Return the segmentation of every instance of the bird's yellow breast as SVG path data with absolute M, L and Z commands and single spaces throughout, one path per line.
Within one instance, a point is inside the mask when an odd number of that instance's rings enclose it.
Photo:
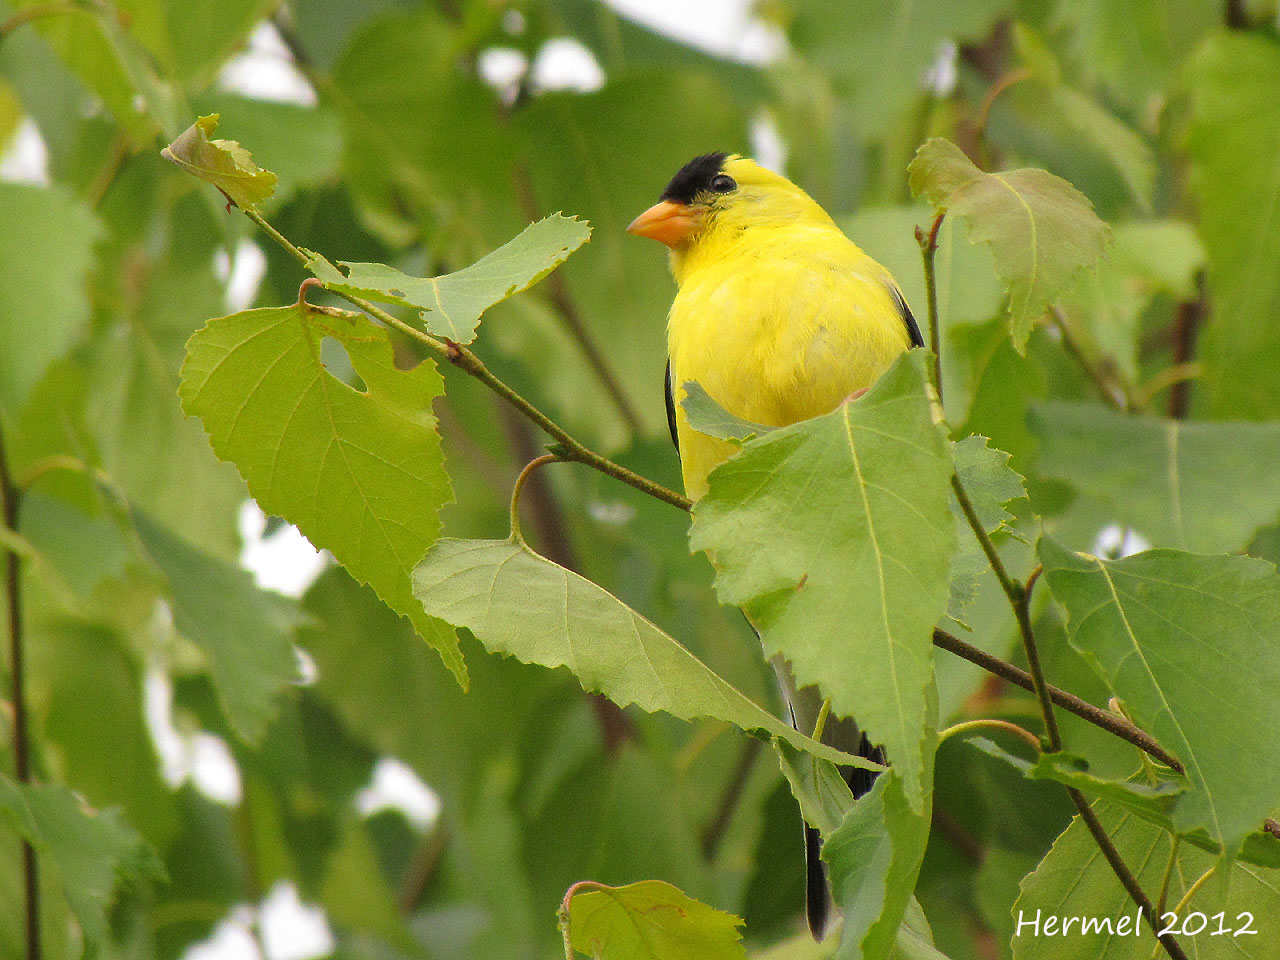
M 668 320 L 668 342 L 685 492 L 695 500 L 706 491 L 708 473 L 736 450 L 732 445 L 691 430 L 681 404 L 684 382 L 696 381 L 727 411 L 743 419 L 779 427 L 829 412 L 855 391 L 868 387 L 911 342 L 893 294 L 893 282 L 887 271 L 846 238 L 833 223 L 754 226 L 728 243 L 703 246 L 674 266 L 679 286 Z

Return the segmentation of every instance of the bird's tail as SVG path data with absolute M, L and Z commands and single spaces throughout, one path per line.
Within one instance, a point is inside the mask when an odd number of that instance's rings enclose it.
M 806 866 L 806 913 L 809 929 L 815 940 L 821 941 L 825 936 L 832 912 L 832 898 L 825 865 L 820 858 L 821 838 L 817 830 L 806 823 L 804 827 Z M 855 799 L 860 798 L 870 790 L 877 774 L 873 771 L 855 767 L 842 768 L 841 772 Z M 865 734 L 860 734 L 856 754 L 877 763 L 884 764 L 886 760 L 880 747 L 872 745 Z

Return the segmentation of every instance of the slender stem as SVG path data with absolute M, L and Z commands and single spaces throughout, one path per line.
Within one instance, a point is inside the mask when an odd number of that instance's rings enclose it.
M 643 434 L 643 425 L 637 411 L 589 329 L 561 271 L 555 270 L 547 277 L 545 288 L 565 327 L 582 352 L 589 366 L 607 393 L 634 436 Z M 530 220 L 538 220 L 540 213 L 528 167 L 522 162 L 516 162 L 513 172 L 517 195 L 525 215 Z
M 1061 310 L 1054 306 L 1049 309 L 1051 321 L 1060 334 L 1063 346 L 1089 377 L 1105 400 L 1116 409 L 1123 412 L 1129 410 L 1131 406 L 1128 389 L 1123 385 L 1113 383 L 1089 357 L 1067 322 Z
M 1188 960 L 1185 953 L 1176 939 L 1170 934 L 1160 935 L 1161 924 L 1156 909 L 1121 856 L 1083 794 L 1075 788 L 1068 787 L 1067 790 L 1081 817 L 1122 885 L 1139 908 L 1166 951 L 1173 960 Z
M 1208 868 L 1191 886 L 1175 906 L 1173 912 L 1178 913 L 1185 908 L 1193 897 L 1216 872 L 1216 865 Z
M 930 345 L 933 353 L 930 371 L 931 381 L 940 405 L 943 399 L 939 310 L 937 303 L 935 260 L 938 233 L 946 212 L 937 214 L 927 234 L 917 226 L 916 237 L 921 248 L 927 297 L 928 323 L 930 334 Z
M 22 784 L 30 783 L 31 777 L 25 683 L 25 667 L 20 566 L 22 561 L 15 550 L 7 549 L 5 587 L 8 613 L 9 654 L 13 712 L 13 743 L 16 779 Z M 23 867 L 25 902 L 26 960 L 41 960 L 39 885 L 38 868 L 34 848 L 28 839 L 23 839 Z M 2 501 L 4 526 L 14 534 L 18 534 L 21 493 L 10 472 L 2 429 L 0 429 L 0 497 Z
M 642 492 L 686 511 L 691 509 L 693 503 L 689 499 L 590 450 L 489 370 L 479 358 L 465 346 L 441 339 L 419 330 L 392 315 L 375 304 L 354 295 L 335 290 L 331 291 L 387 325 L 412 338 L 484 384 L 561 445 L 556 452 L 559 459 L 582 463 Z M 255 210 L 245 209 L 244 214 L 305 266 L 310 259 L 308 255 L 289 241 Z
M 447 830 L 441 818 L 431 828 L 430 834 L 421 840 L 405 872 L 397 900 L 397 904 L 402 914 L 410 915 L 416 907 L 435 872 L 446 847 Z
M 1030 618 L 1026 589 L 1023 584 L 1011 578 L 1000 556 L 979 517 L 959 477 L 952 474 L 952 488 L 965 515 L 1015 613 L 1036 695 L 1040 702 L 1050 749 L 1056 752 L 1062 749 L 1061 739 L 1040 661 Z
M 1203 271 L 1198 271 L 1195 278 L 1196 294 L 1194 299 L 1180 303 L 1176 311 L 1172 333 L 1173 353 L 1172 362 L 1174 370 L 1190 366 L 1193 359 L 1198 332 L 1206 311 L 1206 297 Z M 1190 396 L 1190 378 L 1179 378 L 1171 381 L 1170 393 L 1168 399 L 1168 416 L 1173 419 L 1184 419 L 1188 413 Z
M 1176 771 L 1185 772 L 1180 762 L 1160 746 L 1154 738 L 1125 719 L 1095 706 L 1064 690 L 1047 684 L 1047 690 L 1053 702 L 1079 717 L 1127 741 Z M 945 631 L 936 628 L 933 635 L 934 645 L 946 650 L 1023 689 L 1034 691 L 1034 681 L 1029 673 L 964 641 Z
M 511 533 L 513 537 L 523 543 L 524 539 L 520 526 L 519 515 L 519 499 L 524 486 L 535 470 L 549 463 L 556 462 L 560 459 L 556 454 L 549 453 L 537 457 L 526 465 L 519 474 L 513 487 L 510 502 L 510 515 Z
M 938 738 L 939 746 L 946 740 L 954 736 L 961 735 L 974 730 L 989 728 L 1002 730 L 1015 734 L 1027 742 L 1039 753 L 1041 749 L 1040 741 L 1034 734 L 1024 728 L 1010 722 L 993 718 L 982 718 L 959 723 L 949 727 L 940 732 Z
M 1169 858 L 1166 865 L 1156 903 L 1157 910 L 1162 916 L 1165 910 L 1169 885 L 1177 860 L 1181 837 L 1175 834 L 1172 839 Z
M 811 736 L 813 740 L 820 742 L 825 728 L 825 724 L 829 716 L 831 707 L 831 702 L 829 698 L 825 698 L 822 703 Z

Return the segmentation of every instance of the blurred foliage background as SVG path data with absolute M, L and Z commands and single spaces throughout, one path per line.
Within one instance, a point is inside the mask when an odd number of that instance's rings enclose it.
M 1130 528 L 1158 544 L 1161 519 L 1142 514 L 1159 463 L 1125 461 L 1135 442 L 1099 411 L 1078 424 L 1045 400 L 1113 399 L 1145 416 L 1247 420 L 1280 418 L 1280 56 L 1275 2 L 1190 0 L 765 0 L 748 44 L 724 43 L 717 14 L 741 37 L 742 5 L 688 3 L 687 23 L 721 52 L 652 29 L 595 0 L 291 0 L 0 3 L 0 177 L 0 457 L 24 500 L 12 547 L 22 555 L 31 776 L 47 786 L 46 826 L 85 831 L 74 859 L 43 859 L 42 928 L 47 957 L 176 958 L 212 937 L 235 957 L 537 958 L 563 955 L 553 913 L 572 881 L 659 878 L 745 919 L 752 951 L 800 934 L 803 893 L 801 835 L 795 804 L 769 753 L 727 728 L 626 712 L 584 694 L 568 675 L 501 660 L 464 641 L 473 687 L 464 695 L 435 655 L 367 590 L 330 564 L 297 599 L 264 591 L 240 570 L 245 487 L 175 398 L 183 341 L 207 319 L 247 305 L 291 303 L 305 273 L 210 190 L 161 160 L 158 149 L 206 112 L 281 179 L 265 215 L 294 242 L 334 259 L 386 262 L 419 276 L 460 268 L 554 210 L 591 220 L 593 240 L 545 283 L 488 313 L 476 350 L 495 371 L 586 443 L 673 487 L 679 480 L 663 414 L 664 315 L 674 289 L 659 251 L 622 230 L 690 156 L 717 149 L 760 155 L 808 189 L 899 280 L 920 317 L 925 299 L 914 230 L 932 217 L 908 192 L 905 166 L 926 136 L 949 136 L 985 169 L 1040 165 L 1074 182 L 1116 231 L 1110 260 L 1062 301 L 1059 322 L 1036 327 L 1023 358 L 1009 344 L 988 252 L 945 223 L 938 257 L 948 419 L 1008 451 L 1060 543 L 1101 553 L 1120 549 Z M 534 546 L 633 604 L 757 701 L 779 706 L 758 646 L 735 611 L 716 607 L 708 563 L 687 553 L 687 516 L 583 469 L 541 470 L 525 499 Z M 918 892 L 941 950 L 957 960 L 1007 958 L 1017 884 L 1070 821 L 1067 799 L 953 740 L 939 754 L 934 826 Z M 438 413 L 457 502 L 444 510 L 446 535 L 504 537 L 510 484 L 543 441 L 481 386 L 453 372 Z M 1276 494 L 1264 484 L 1217 484 L 1259 462 L 1246 443 L 1214 443 L 1196 453 L 1211 528 L 1245 513 L 1237 544 L 1276 557 Z M 943 654 L 937 663 L 943 721 L 984 714 L 1035 722 L 1032 700 Z M 0 819 L 0 956 L 22 954 L 22 858 L 15 828 Z M 438 797 L 438 814 L 417 817 L 356 802 L 393 757 Z M 1002 595 L 984 579 L 969 611 L 970 641 L 1011 658 L 1015 631 Z M 1041 626 L 1052 680 L 1097 703 L 1106 690 L 1046 621 Z M 1108 776 L 1131 773 L 1132 749 L 1067 716 L 1069 735 Z M 99 468 L 148 519 L 141 547 L 110 521 L 113 508 L 74 463 Z M 263 905 L 295 899 L 321 912 L 286 934 Z M 192 776 L 190 756 L 223 752 L 221 789 Z M 13 771 L 13 709 L 0 711 L 0 769 Z M 251 36 L 285 79 L 261 82 L 264 61 L 240 58 Z M 192 637 L 183 614 L 235 627 Z M 106 814 L 77 821 L 72 792 Z

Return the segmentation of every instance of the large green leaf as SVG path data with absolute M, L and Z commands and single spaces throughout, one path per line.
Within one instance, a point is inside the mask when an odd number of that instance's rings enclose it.
M 463 682 L 466 675 L 453 631 L 423 614 L 412 594 L 408 575 L 439 531 L 438 509 L 452 497 L 430 403 L 443 390 L 440 375 L 428 360 L 407 373 L 396 368 L 387 331 L 354 314 L 299 305 L 249 311 L 211 321 L 190 339 L 180 392 L 185 410 L 202 418 L 217 455 L 235 463 L 264 511 L 290 519 L 317 547 L 329 549 L 354 576 L 373 587 L 392 608 L 409 619 Z M 366 389 L 358 390 L 335 378 L 321 362 L 320 344 L 327 336 L 341 343 Z
M 204 553 L 174 535 L 136 508 L 132 513 L 135 527 L 146 551 L 166 580 L 175 624 L 178 631 L 198 646 L 207 658 L 212 679 L 231 727 L 248 743 L 259 742 L 276 710 L 276 699 L 283 689 L 298 679 L 298 667 L 290 637 L 292 629 L 305 619 L 294 600 L 257 587 L 247 571 Z
M 1053 596 L 1066 608 L 1070 641 L 1095 666 L 1138 725 L 1147 730 L 1180 759 L 1194 788 L 1176 803 L 1171 818 L 1180 833 L 1203 827 L 1231 858 L 1245 838 L 1273 810 L 1280 791 L 1280 742 L 1250 732 L 1280 725 L 1280 700 L 1272 694 L 1280 685 L 1280 661 L 1271 654 L 1280 625 L 1280 579 L 1271 563 L 1243 556 L 1202 556 L 1158 549 L 1113 562 L 1069 552 L 1045 538 L 1039 552 Z
M 690 898 L 671 884 L 648 879 L 619 888 L 592 884 L 574 893 L 569 902 L 570 938 L 575 949 L 598 960 L 745 960 L 746 955 L 741 943 L 741 919 Z
M 1259 529 L 1280 517 L 1280 479 L 1273 467 L 1280 459 L 1280 423 L 1220 422 L 1190 422 L 1124 414 L 1094 404 L 1055 402 L 1033 406 L 1029 422 L 1041 443 L 1038 465 L 1042 475 L 1061 479 L 1103 506 L 1099 514 L 1132 528 L 1152 544 L 1208 553 L 1238 551 L 1247 545 Z
M 1022 353 L 1032 327 L 1054 299 L 1068 288 L 1078 271 L 1097 263 L 1111 238 L 1108 226 L 1095 214 L 1090 201 L 1070 184 L 1044 170 L 1027 168 L 999 173 L 985 173 L 973 164 L 956 145 L 936 137 L 921 146 L 909 168 L 912 193 L 927 198 L 937 211 L 961 217 L 968 223 L 970 242 L 990 244 L 998 274 L 1008 286 L 1010 301 L 1009 325 L 1015 347 Z
M 760 731 L 835 762 L 866 765 L 840 751 L 815 743 L 760 707 L 713 672 L 683 646 L 598 585 L 532 552 L 523 542 L 515 538 L 501 541 L 439 540 L 414 571 L 414 593 L 430 615 L 470 630 L 489 649 L 548 667 L 568 667 L 587 691 L 602 693 L 621 706 L 635 704 L 648 712 L 663 711 L 683 719 L 710 718 L 724 720 L 750 732 Z
M 0 232 L 0 259 L 6 267 L 0 274 L 0 344 L 0 412 L 14 418 L 50 363 L 65 352 L 79 335 L 89 318 L 89 302 L 86 292 L 87 275 L 93 261 L 93 247 L 103 231 L 91 210 L 61 187 L 42 189 L 30 186 L 0 183 L 0 217 L 6 228 Z
M 1023 879 L 1021 896 L 1014 905 L 1013 957 L 1017 960 L 1078 960 L 1082 957 L 1105 957 L 1109 960 L 1148 960 L 1159 949 L 1151 932 L 1100 851 L 1084 823 L 1077 817 L 1031 874 Z M 1225 882 L 1206 883 L 1174 917 L 1162 917 L 1164 923 L 1174 922 L 1174 934 L 1188 954 L 1201 960 L 1263 960 L 1274 955 L 1274 944 L 1280 935 L 1280 898 L 1274 872 L 1250 864 L 1234 863 Z M 1170 834 L 1115 805 L 1101 800 L 1094 807 L 1109 837 L 1143 889 L 1154 898 L 1159 891 L 1171 856 Z M 1170 878 L 1165 910 L 1172 911 L 1199 877 L 1216 862 L 1212 856 L 1184 843 L 1179 845 Z M 1200 934 L 1182 935 L 1184 922 L 1190 932 L 1201 928 L 1201 915 L 1206 921 Z M 1056 918 L 1051 933 L 1045 933 L 1048 918 Z M 1064 933 L 1064 918 L 1073 919 Z M 1245 928 L 1256 932 L 1236 935 Z
M 472 342 L 481 314 L 492 306 L 538 283 L 590 237 L 591 226 L 572 217 L 555 214 L 528 226 L 520 235 L 465 268 L 439 277 L 412 277 L 382 263 L 340 263 L 348 269 L 345 276 L 323 257 L 314 256 L 307 265 L 328 289 L 349 293 L 377 301 L 418 307 L 427 332 L 464 344 Z
M 910 807 L 918 812 L 925 801 L 931 753 L 926 747 L 926 700 L 932 681 L 932 630 L 948 603 L 948 567 L 955 544 L 955 526 L 948 504 L 951 457 L 924 391 L 924 351 L 913 351 L 900 358 L 866 395 L 824 416 L 774 431 L 745 445 L 741 453 L 712 472 L 710 491 L 697 504 L 691 538 L 693 549 L 707 550 L 717 569 L 716 590 L 724 602 L 742 606 L 760 631 L 767 654 L 780 654 L 791 662 L 798 685 L 818 685 L 838 716 L 854 716 L 873 741 L 885 745 L 891 763 L 902 774 Z
M 163 879 L 164 871 L 154 852 L 114 810 L 94 812 L 86 809 L 71 791 L 58 785 L 19 784 L 0 773 L 0 813 L 36 848 L 41 862 L 56 866 L 57 882 L 81 929 L 87 955 L 95 952 L 109 932 L 108 915 L 121 880 L 137 882 Z
M 855 803 L 839 827 L 825 839 L 821 857 L 827 862 L 833 897 L 845 915 L 838 960 L 875 960 L 888 956 L 897 938 L 915 886 L 929 835 L 929 807 L 922 813 L 912 810 L 903 789 L 903 781 L 894 768 L 878 777 L 870 792 Z
M 1197 51 L 1190 64 L 1193 121 L 1190 134 L 1191 182 L 1200 215 L 1199 231 L 1208 251 L 1208 281 L 1214 312 L 1203 334 L 1202 349 L 1208 368 L 1205 378 L 1211 409 L 1220 416 L 1275 417 L 1280 414 L 1280 383 L 1274 375 L 1271 359 L 1280 349 L 1280 246 L 1280 99 L 1274 95 L 1280 84 L 1280 44 L 1271 36 L 1234 31 L 1213 35 Z

